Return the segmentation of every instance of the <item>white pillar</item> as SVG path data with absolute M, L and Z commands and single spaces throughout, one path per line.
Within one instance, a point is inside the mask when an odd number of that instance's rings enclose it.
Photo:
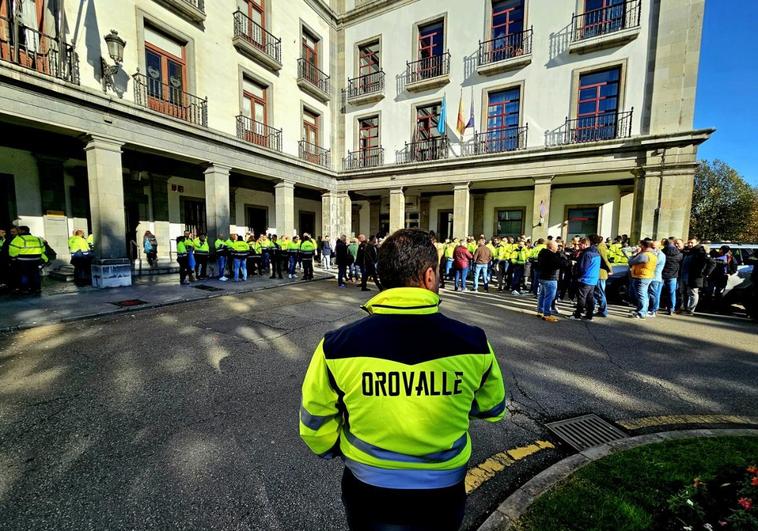
M 453 227 L 453 237 L 464 239 L 470 234 L 469 227 L 470 196 L 469 183 L 460 184 L 454 185 Z
M 398 230 L 405 228 L 405 197 L 403 188 L 394 188 L 390 190 L 390 205 L 389 228 L 390 235 L 391 234 Z
M 294 210 L 294 182 L 288 181 L 283 181 L 275 185 L 276 229 L 278 237 L 286 235 L 291 237 L 295 231 Z
M 534 179 L 533 210 L 531 238 L 534 243 L 541 238 L 547 238 L 548 234 L 550 206 L 552 177 L 547 178 Z
M 220 233 L 229 238 L 230 221 L 229 182 L 230 167 L 218 164 L 213 164 L 204 171 L 205 181 L 206 218 L 208 237 L 211 247 Z
M 328 235 L 333 242 L 338 238 L 344 234 L 349 236 L 351 232 L 352 218 L 352 202 L 347 192 L 328 192 L 322 195 L 322 232 L 324 236 Z

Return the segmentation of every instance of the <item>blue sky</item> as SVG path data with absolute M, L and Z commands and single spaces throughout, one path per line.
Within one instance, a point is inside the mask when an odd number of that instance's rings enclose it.
M 698 153 L 699 159 L 720 159 L 735 168 L 752 186 L 758 186 L 758 60 L 756 40 L 758 36 L 758 0 L 706 0 L 696 105 L 695 128 L 713 127 L 718 129 L 707 142 L 700 146 Z

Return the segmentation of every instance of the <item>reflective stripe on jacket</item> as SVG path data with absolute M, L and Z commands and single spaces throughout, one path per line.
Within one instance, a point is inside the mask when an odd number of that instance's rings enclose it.
M 9 258 L 21 261 L 31 261 L 40 260 L 46 263 L 48 259 L 45 253 L 45 243 L 43 239 L 39 237 L 31 235 L 17 235 L 11 241 L 8 248 Z
M 370 316 L 327 334 L 317 347 L 303 382 L 300 416 L 300 435 L 312 451 L 322 457 L 344 456 L 346 465 L 359 480 L 378 487 L 409 489 L 443 488 L 463 481 L 471 451 L 471 441 L 468 431 L 470 418 L 479 418 L 492 422 L 502 419 L 505 412 L 505 393 L 502 375 L 493 351 L 482 330 L 451 319 L 438 312 L 439 298 L 434 292 L 419 288 L 396 288 L 383 291 L 363 306 Z

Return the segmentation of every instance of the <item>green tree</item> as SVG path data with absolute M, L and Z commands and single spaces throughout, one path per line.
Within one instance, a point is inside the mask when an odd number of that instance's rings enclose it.
M 750 243 L 758 243 L 758 187 L 754 187 L 752 191 L 753 193 L 753 202 L 749 212 L 746 217 L 746 221 L 744 225 L 744 228 L 739 238 L 741 242 Z
M 745 231 L 749 224 L 750 217 L 754 215 L 755 203 L 755 195 L 753 189 L 736 170 L 720 160 L 702 161 L 695 175 L 692 208 L 690 222 L 690 234 L 705 240 L 715 241 L 738 240 L 745 235 Z

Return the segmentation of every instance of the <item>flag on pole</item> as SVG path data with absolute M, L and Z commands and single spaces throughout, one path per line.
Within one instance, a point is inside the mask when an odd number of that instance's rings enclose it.
M 462 88 L 460 96 L 457 119 L 457 124 L 456 128 L 459 134 L 459 135 L 463 135 L 464 131 L 468 126 L 464 120 L 464 105 L 463 103 Z
M 438 119 L 438 131 L 441 136 L 446 136 L 446 98 L 447 97 L 443 96 L 440 113 Z
M 474 104 L 473 89 L 473 87 L 472 90 L 471 101 L 469 119 L 465 126 L 465 128 L 475 128 Z

